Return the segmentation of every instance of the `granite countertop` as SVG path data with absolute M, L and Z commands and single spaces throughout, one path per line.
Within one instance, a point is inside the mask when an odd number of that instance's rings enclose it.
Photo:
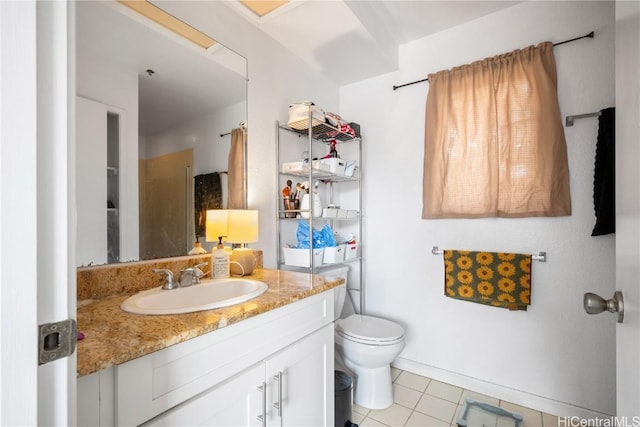
M 131 293 L 108 296 L 100 299 L 78 300 L 77 316 L 78 331 L 84 333 L 85 339 L 78 341 L 77 352 L 77 375 L 82 376 L 122 363 L 229 325 L 330 289 L 344 283 L 343 279 L 328 280 L 323 276 L 287 271 L 264 269 L 257 269 L 249 278 L 262 281 L 268 284 L 269 288 L 264 294 L 247 302 L 232 306 L 218 309 L 177 315 L 142 315 L 125 312 L 119 306 Z

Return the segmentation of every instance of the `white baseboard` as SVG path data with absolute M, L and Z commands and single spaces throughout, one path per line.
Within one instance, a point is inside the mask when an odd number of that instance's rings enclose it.
M 561 417 L 577 417 L 581 419 L 610 418 L 611 415 L 563 402 L 482 380 L 399 357 L 392 363 L 393 367 L 466 389 L 525 407 Z

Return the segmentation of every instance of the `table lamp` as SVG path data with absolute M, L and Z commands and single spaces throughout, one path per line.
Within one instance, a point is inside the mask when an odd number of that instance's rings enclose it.
M 229 210 L 221 209 L 206 210 L 206 241 L 212 242 L 222 243 L 222 239 L 227 237 L 228 233 L 228 226 Z
M 230 261 L 238 262 L 243 268 L 232 262 L 230 264 L 230 270 L 232 275 L 250 275 L 253 271 L 256 265 L 255 255 L 252 250 L 245 245 L 258 241 L 259 230 L 258 223 L 259 219 L 257 210 L 228 210 L 228 228 L 226 241 L 232 243 L 233 249 L 230 257 Z

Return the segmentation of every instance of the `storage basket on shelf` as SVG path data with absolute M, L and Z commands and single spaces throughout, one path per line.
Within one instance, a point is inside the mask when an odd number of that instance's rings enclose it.
M 311 108 L 312 118 L 312 127 L 314 127 L 325 123 L 325 115 L 323 110 L 312 103 L 292 103 L 289 107 L 289 115 L 288 126 L 293 129 L 304 130 L 309 128 L 309 108 Z
M 285 265 L 300 267 L 311 267 L 309 254 L 310 250 L 307 248 L 294 248 L 284 247 L 283 250 Z M 323 264 L 324 249 L 326 248 L 313 248 L 313 261 L 315 266 L 319 266 Z

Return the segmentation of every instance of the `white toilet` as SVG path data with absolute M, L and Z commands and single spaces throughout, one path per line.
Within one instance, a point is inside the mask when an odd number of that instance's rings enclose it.
M 404 331 L 401 326 L 391 321 L 371 316 L 353 314 L 343 319 L 339 319 L 346 295 L 346 285 L 335 288 L 335 299 L 334 303 L 335 317 L 335 345 L 336 355 L 356 377 L 354 379 L 355 387 L 354 402 L 358 405 L 372 409 L 382 409 L 391 406 L 393 402 L 393 394 L 390 364 L 399 354 L 405 346 Z

